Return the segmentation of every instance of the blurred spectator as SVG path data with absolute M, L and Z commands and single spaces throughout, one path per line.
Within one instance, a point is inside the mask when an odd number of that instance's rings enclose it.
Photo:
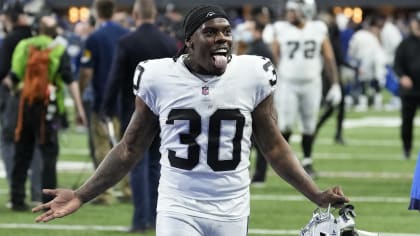
M 115 2 L 112 0 L 94 0 L 94 7 L 97 19 L 96 20 L 97 29 L 86 39 L 85 46 L 81 60 L 80 79 L 79 78 L 82 94 L 90 82 L 92 84 L 93 94 L 93 104 L 91 118 L 91 122 L 96 162 L 94 164 L 99 165 L 111 147 L 111 145 L 107 130 L 104 127 L 100 114 L 100 108 L 104 95 L 110 69 L 114 55 L 115 46 L 119 38 L 129 31 L 111 20 L 115 9 Z M 104 204 L 111 204 L 113 201 L 112 190 L 110 189 L 97 198 L 93 203 Z M 114 126 L 118 128 L 119 122 L 114 118 Z M 128 191 L 123 191 L 128 194 Z
M 81 122 L 85 124 L 85 117 L 79 93 L 77 82 L 73 80 L 71 72 L 69 58 L 63 46 L 52 40 L 56 35 L 57 24 L 54 17 L 49 16 L 45 16 L 40 19 L 39 35 L 23 40 L 17 45 L 14 51 L 12 61 L 12 74 L 15 82 L 19 82 L 18 88 L 25 88 L 25 72 L 28 67 L 27 62 L 30 56 L 29 49 L 37 48 L 51 50 L 48 54 L 48 81 L 51 81 L 48 85 L 49 100 L 47 103 L 43 100 L 31 100 L 21 94 L 18 121 L 15 133 L 15 153 L 14 157 L 15 163 L 12 174 L 12 191 L 11 195 L 12 209 L 18 211 L 23 211 L 29 209 L 25 202 L 25 182 L 30 161 L 31 161 L 35 146 L 39 146 L 43 158 L 42 179 L 42 188 L 49 189 L 57 187 L 57 179 L 56 166 L 59 150 L 58 133 L 58 120 L 59 114 L 64 110 L 64 83 L 69 85 L 70 92 L 74 100 L 76 107 L 76 111 Z M 51 200 L 51 196 L 43 195 L 42 201 L 45 203 Z M 50 71 L 57 71 L 53 77 Z
M 113 14 L 112 20 L 117 23 L 121 25 L 123 27 L 130 30 L 133 27 L 133 23 L 131 18 L 128 14 L 127 12 L 123 11 L 118 11 Z
M 380 33 L 380 41 L 385 53 L 386 59 L 386 70 L 387 68 L 386 76 L 385 87 L 392 95 L 389 102 L 385 108 L 388 110 L 399 110 L 401 106 L 401 102 L 399 96 L 399 91 L 398 80 L 393 69 L 393 65 L 395 54 L 396 49 L 402 40 L 402 34 L 397 27 L 391 20 L 392 19 L 387 19 Z
M 269 7 L 263 6 L 257 6 L 259 7 L 254 7 L 251 12 L 251 15 L 255 22 L 260 25 L 264 27 L 262 33 L 261 38 L 266 45 L 268 45 L 268 46 L 271 51 L 271 45 L 270 41 L 272 41 L 272 37 L 274 33 L 273 30 L 272 23 L 271 25 L 272 19 L 272 12 Z M 274 63 L 272 64 L 277 64 L 276 58 L 273 57 L 269 59 Z
M 118 94 L 122 96 L 121 104 L 122 110 L 120 115 L 121 125 L 121 133 L 125 132 L 132 114 L 135 109 L 135 97 L 133 93 L 133 79 L 135 70 L 139 62 L 147 60 L 175 56 L 177 48 L 175 39 L 164 33 L 154 24 L 157 11 L 155 4 L 153 0 L 136 0 L 133 10 L 133 16 L 136 22 L 137 29 L 118 40 L 116 51 L 116 55 L 113 61 L 112 67 L 102 107 L 103 113 L 108 116 L 112 116 Z M 160 143 L 160 138 L 157 136 L 142 160 L 138 162 L 130 172 L 130 181 L 134 206 L 134 210 L 130 232 L 143 232 L 148 229 L 155 227 L 158 189 L 157 191 L 160 174 L 160 155 L 159 151 Z
M 400 86 L 400 93 L 402 105 L 401 114 L 402 119 L 401 130 L 401 137 L 403 145 L 403 154 L 406 159 L 409 159 L 412 151 L 413 127 L 413 121 L 417 110 L 420 106 L 420 12 L 417 12 L 410 23 L 411 34 L 401 42 L 397 49 L 394 64 L 395 71 L 399 78 Z
M 89 82 L 82 95 L 81 93 L 83 106 L 84 107 L 87 120 L 87 128 L 88 140 L 89 154 L 95 166 L 97 166 L 95 157 L 95 153 L 93 139 L 91 121 L 91 117 L 93 102 L 93 98 L 92 83 Z M 83 50 L 87 37 L 94 31 L 95 27 L 95 23 L 93 17 L 90 17 L 88 21 L 82 22 L 77 23 L 74 28 L 74 33 L 80 38 L 81 42 L 81 50 L 79 55 L 75 58 L 73 72 L 78 79 L 81 62 L 81 58 L 83 54 Z
M 4 19 L 5 17 L 3 13 L 4 12 L 0 12 L 0 47 L 1 45 L 1 44 L 6 34 L 6 30 L 4 26 L 4 23 L 2 23 L 6 20 Z
M 249 20 L 244 22 L 237 25 L 232 31 L 233 36 L 234 40 L 233 47 L 232 49 L 234 53 L 240 55 L 245 54 L 248 49 L 250 43 L 252 43 L 253 39 L 252 32 L 255 22 Z
M 1 151 L 5 167 L 7 180 L 11 189 L 11 177 L 14 164 L 14 155 L 15 151 L 14 140 L 14 132 L 16 127 L 17 115 L 19 100 L 19 96 L 11 90 L 12 84 L 11 80 L 8 74 L 11 68 L 12 55 L 16 46 L 21 40 L 32 36 L 30 26 L 26 15 L 23 10 L 23 6 L 18 2 L 11 4 L 5 4 L 2 10 L 2 14 L 4 14 L 3 22 L 5 29 L 8 33 L 4 39 L 0 49 L 0 79 L 2 82 L 0 86 L 0 90 L 1 134 L 0 140 L 1 142 Z M 30 168 L 31 192 L 31 199 L 33 203 L 41 202 L 42 198 L 41 185 L 41 179 L 42 159 L 38 148 L 35 148 Z
M 386 64 L 384 51 L 379 40 L 379 36 L 385 20 L 382 16 L 374 16 L 373 17 L 366 19 L 362 29 L 356 31 L 350 40 L 349 46 L 348 55 L 355 62 L 358 67 L 358 77 L 356 82 L 359 89 L 358 92 L 356 111 L 367 111 L 369 103 L 368 99 L 371 98 L 373 99 L 374 108 L 378 110 L 382 109 L 382 100 L 381 87 L 385 84 Z
M 156 24 L 160 29 L 162 31 L 168 34 L 177 40 L 177 46 L 178 48 L 182 48 L 184 39 L 182 33 L 182 26 L 183 16 L 176 8 L 175 4 L 173 3 L 168 3 L 166 6 L 164 14 L 157 17 Z

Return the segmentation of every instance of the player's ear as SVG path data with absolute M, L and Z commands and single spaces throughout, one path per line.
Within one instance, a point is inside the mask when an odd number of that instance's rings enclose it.
M 185 44 L 187 48 L 189 48 L 193 49 L 194 47 L 193 46 L 193 42 L 192 44 L 191 37 L 190 39 L 185 41 Z

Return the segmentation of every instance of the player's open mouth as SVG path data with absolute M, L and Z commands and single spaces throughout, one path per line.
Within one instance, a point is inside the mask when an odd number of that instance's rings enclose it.
M 220 69 L 225 69 L 227 64 L 227 59 L 228 51 L 230 51 L 226 48 L 220 48 L 212 52 L 212 57 L 214 66 Z

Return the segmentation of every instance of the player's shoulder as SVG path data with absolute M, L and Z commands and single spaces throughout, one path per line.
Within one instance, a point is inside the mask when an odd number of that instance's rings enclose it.
M 324 22 L 320 20 L 310 20 L 312 21 L 308 21 L 307 24 L 313 29 L 319 32 L 326 33 L 328 33 L 328 28 L 325 22 Z
M 292 29 L 294 27 L 287 21 L 275 21 L 277 22 L 273 23 L 273 27 L 274 31 L 278 33 L 279 32 L 280 32 Z
M 156 73 L 161 73 L 166 71 L 173 67 L 176 63 L 176 61 L 172 58 L 161 58 L 159 59 L 152 59 L 141 61 L 138 64 L 137 68 L 143 68 L 144 72 L 145 71 Z
M 250 81 L 254 81 L 258 83 L 262 81 L 269 81 L 268 85 L 269 83 L 272 87 L 276 84 L 277 78 L 275 67 L 270 59 L 261 56 L 249 55 L 232 55 L 232 63 L 235 70 L 243 74 L 243 81 L 245 81 L 248 77 Z M 265 83 L 267 82 L 262 82 Z
M 155 59 L 140 61 L 136 67 L 134 77 L 134 84 L 140 84 L 140 80 L 143 85 L 150 84 L 154 84 L 153 80 L 154 81 L 158 79 L 162 81 L 166 79 L 168 74 L 172 73 L 174 67 L 176 63 L 172 58 L 164 58 L 160 59 Z
M 253 70 L 257 71 L 257 72 L 261 70 L 265 64 L 270 63 L 271 63 L 270 59 L 269 59 L 265 57 L 253 55 L 249 55 L 243 54 L 245 55 L 232 55 L 232 62 L 237 66 L 244 68 L 246 68 L 246 71 L 253 71 Z

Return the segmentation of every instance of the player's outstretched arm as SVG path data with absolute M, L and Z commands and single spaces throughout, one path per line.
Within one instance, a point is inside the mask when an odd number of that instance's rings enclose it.
M 271 95 L 258 105 L 258 106 L 253 113 L 253 132 L 256 142 L 264 156 L 279 176 L 280 176 L 308 198 L 319 206 L 326 208 L 330 202 L 334 206 L 339 206 L 349 201 L 344 195 L 339 187 L 334 187 L 325 191 L 321 191 L 313 181 L 306 173 L 293 153 L 290 147 L 281 134 L 277 125 L 277 114 L 273 105 L 273 95 Z
M 53 200 L 47 203 L 41 205 L 33 209 L 33 213 L 43 210 L 46 212 L 36 218 L 36 222 L 45 222 L 71 214 L 81 207 L 83 203 L 86 203 L 117 183 L 121 180 L 138 160 L 142 159 L 143 155 L 150 145 L 158 131 L 158 119 L 141 99 L 136 98 L 136 109 L 133 114 L 131 120 L 123 137 L 120 142 L 110 151 L 91 177 L 78 189 L 74 191 L 69 189 L 44 190 L 44 194 L 49 194 L 55 196 Z

